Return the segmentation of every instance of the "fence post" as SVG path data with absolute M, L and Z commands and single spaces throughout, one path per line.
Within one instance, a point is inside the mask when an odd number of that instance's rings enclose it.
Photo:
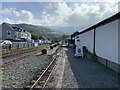
M 7 47 L 9 47 L 9 50 L 11 50 L 11 44 Z
M 5 47 L 6 45 L 6 50 L 8 50 L 8 46 L 6 44 Z
M 29 48 L 29 44 L 28 42 L 28 46 Z
M 25 44 L 23 46 L 25 49 Z
M 17 49 L 19 49 L 19 43 L 17 46 Z

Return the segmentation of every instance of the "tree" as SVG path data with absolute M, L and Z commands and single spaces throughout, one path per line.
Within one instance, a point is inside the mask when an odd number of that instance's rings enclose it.
M 31 37 L 32 39 L 37 40 L 38 39 L 38 35 L 33 33 L 32 32 Z

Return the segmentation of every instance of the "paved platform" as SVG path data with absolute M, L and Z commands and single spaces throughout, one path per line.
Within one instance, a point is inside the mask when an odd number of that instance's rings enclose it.
M 70 88 L 72 87 L 75 88 L 78 86 L 78 88 L 117 88 L 119 87 L 120 89 L 120 85 L 118 84 L 120 80 L 120 75 L 118 75 L 118 73 L 114 71 L 113 70 L 108 68 L 101 64 L 100 63 L 85 59 L 86 58 L 76 58 L 74 57 L 74 53 L 73 49 L 69 48 L 66 48 L 65 52 L 66 52 L 67 59 L 66 60 L 67 63 L 66 64 L 63 80 L 63 88 Z M 75 86 L 73 82 L 76 82 L 77 83 Z M 70 78 L 74 78 L 76 80 L 72 81 L 74 80 Z M 70 87 L 69 87 L 68 82 L 70 85 Z

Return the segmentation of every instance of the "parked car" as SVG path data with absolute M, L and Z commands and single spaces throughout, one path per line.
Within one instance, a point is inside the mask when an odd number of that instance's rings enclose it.
M 0 40 L 0 46 L 5 45 L 11 45 L 13 43 L 9 40 Z

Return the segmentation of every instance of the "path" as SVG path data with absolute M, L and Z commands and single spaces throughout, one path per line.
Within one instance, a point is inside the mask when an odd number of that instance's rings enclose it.
M 66 65 L 64 74 L 63 83 L 63 88 L 72 88 L 70 87 L 76 88 L 77 86 L 75 85 L 78 85 L 79 88 L 117 88 L 118 86 L 118 82 L 120 79 L 119 77 L 118 79 L 118 73 L 108 68 L 107 68 L 103 65 L 97 62 L 91 61 L 86 59 L 80 58 L 74 58 L 74 53 L 72 49 L 70 48 L 66 48 L 66 52 L 65 50 L 68 59 L 66 59 Z M 73 77 L 70 77 L 71 76 Z

